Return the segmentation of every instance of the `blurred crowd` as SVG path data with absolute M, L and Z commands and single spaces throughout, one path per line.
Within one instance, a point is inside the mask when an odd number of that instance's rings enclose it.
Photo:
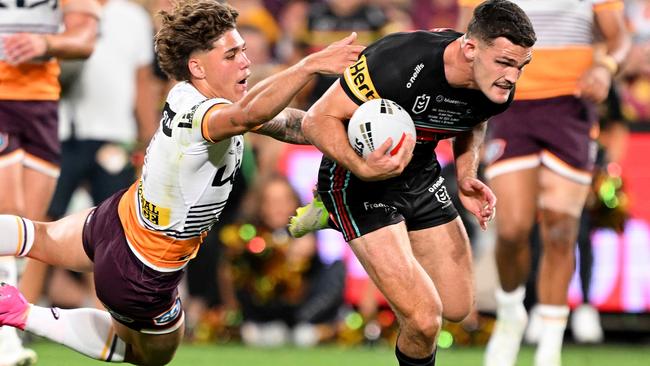
M 350 344 L 395 340 L 395 319 L 387 305 L 366 277 L 338 234 L 310 235 L 297 240 L 289 236 L 286 227 L 290 215 L 310 198 L 319 160 L 316 150 L 292 147 L 259 135 L 249 134 L 244 161 L 226 211 L 207 237 L 196 259 L 189 263 L 183 294 L 189 342 L 220 342 L 236 339 L 258 346 L 278 346 L 289 342 L 305 347 L 332 340 Z M 173 83 L 157 68 L 152 38 L 157 26 L 156 11 L 170 7 L 170 0 L 106 0 L 102 2 L 99 36 L 94 54 L 86 61 L 62 61 L 60 118 L 63 159 L 61 177 L 48 214 L 51 219 L 99 202 L 115 191 L 128 186 L 136 178 L 143 159 L 143 149 L 158 126 L 165 95 Z M 246 42 L 246 54 L 252 63 L 250 85 L 355 30 L 359 43 L 368 44 L 386 34 L 399 31 L 455 27 L 458 13 L 457 0 L 230 0 L 230 4 L 239 10 L 238 28 Z M 603 148 L 602 164 L 590 203 L 597 225 L 620 228 L 625 216 L 625 202 L 621 192 L 620 171 L 612 168 L 623 158 L 629 126 L 650 125 L 650 0 L 625 0 L 627 20 L 636 43 L 602 110 L 599 140 Z M 52 269 L 41 301 L 68 308 L 95 302 L 90 280 L 62 270 Z M 441 347 L 452 338 L 461 343 L 486 343 L 491 324 L 477 313 L 462 324 L 448 324 L 439 341 Z M 318 78 L 298 95 L 291 106 L 306 110 L 335 79 Z M 469 219 L 466 223 L 478 256 L 481 243 L 491 240 Z M 614 195 L 603 196 L 602 184 L 613 186 Z M 440 144 L 441 156 L 449 156 L 447 145 Z

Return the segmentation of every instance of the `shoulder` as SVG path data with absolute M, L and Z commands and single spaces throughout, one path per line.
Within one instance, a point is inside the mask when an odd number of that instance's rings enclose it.
M 463 35 L 452 30 L 444 30 L 442 31 L 424 31 L 402 32 L 398 32 L 387 35 L 369 46 L 366 53 L 373 51 L 394 51 L 398 50 L 402 53 L 413 49 L 422 50 L 427 50 L 432 51 L 430 48 L 445 47 L 454 40 Z
M 217 104 L 230 104 L 230 101 L 222 98 L 208 98 L 203 95 L 191 84 L 187 82 L 179 82 L 172 88 L 168 94 L 165 105 L 163 115 L 163 119 L 168 119 L 168 128 L 174 128 L 179 126 L 184 127 L 193 127 L 196 120 L 200 121 L 205 113 L 213 106 Z M 171 120 L 178 120 L 178 123 L 171 123 Z M 192 126 L 187 125 L 192 123 Z

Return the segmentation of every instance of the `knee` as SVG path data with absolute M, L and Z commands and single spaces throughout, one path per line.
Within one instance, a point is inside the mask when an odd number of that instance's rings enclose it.
M 443 317 L 448 320 L 455 322 L 459 322 L 465 319 L 470 313 L 472 309 L 473 303 L 471 298 L 459 300 L 451 306 L 446 306 L 443 310 Z
M 499 225 L 497 235 L 498 243 L 502 248 L 510 250 L 517 250 L 517 249 L 528 245 L 531 229 L 531 227 L 520 223 L 513 222 L 512 224 L 504 225 Z
M 434 301 L 433 304 L 427 304 L 427 305 L 420 303 L 415 311 L 406 319 L 407 325 L 410 329 L 411 334 L 415 334 L 417 338 L 434 341 L 442 325 L 442 304 L 438 301 Z
M 544 234 L 544 250 L 546 251 L 565 254 L 568 252 L 573 252 L 577 237 L 578 225 L 578 218 L 572 216 L 567 214 L 555 212 L 547 210 L 543 210 L 542 217 L 542 222 Z

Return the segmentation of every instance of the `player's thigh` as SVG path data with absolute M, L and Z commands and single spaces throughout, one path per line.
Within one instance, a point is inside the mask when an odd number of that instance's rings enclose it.
M 443 316 L 451 320 L 460 321 L 470 312 L 474 299 L 471 250 L 468 237 L 461 220 L 458 216 L 457 218 L 448 223 L 430 228 L 408 232 L 413 252 L 418 261 L 426 271 L 432 280 L 440 296 L 443 306 Z
M 25 205 L 24 198 L 23 179 L 23 167 L 21 161 L 10 163 L 4 156 L 0 156 L 0 213 L 7 214 L 24 215 Z
M 489 180 L 489 185 L 497 197 L 497 210 L 496 219 L 497 229 L 500 235 L 513 236 L 520 232 L 528 232 L 534 224 L 537 207 L 538 185 L 538 167 L 517 170 L 497 175 L 493 177 Z
M 113 323 L 118 336 L 129 345 L 125 361 L 136 364 L 167 364 L 173 357 L 182 340 L 184 332 L 184 325 L 182 325 L 172 332 L 164 334 L 147 334 L 129 328 L 113 319 Z
M 540 167 L 540 205 L 543 209 L 561 214 L 566 214 L 572 217 L 576 218 L 580 216 L 590 189 L 590 185 L 583 182 L 576 181 L 554 171 L 546 167 Z
M 54 222 L 44 223 L 40 222 L 35 224 L 36 232 L 33 246 L 29 254 L 30 258 L 36 259 L 49 264 L 62 267 L 79 272 L 85 272 L 92 271 L 93 267 L 93 263 L 88 257 L 83 246 L 83 231 L 86 220 L 92 209 L 88 209 L 65 217 Z
M 56 186 L 57 176 L 45 173 L 41 171 L 26 167 L 23 171 L 23 186 L 26 193 L 24 198 L 25 206 L 24 216 L 32 220 L 37 220 L 41 221 L 46 219 L 46 213 Z
M 370 277 L 398 314 L 402 316 L 412 316 L 416 311 L 424 308 L 435 312 L 436 308 L 440 309 L 439 298 L 432 281 L 414 256 L 404 222 L 383 227 L 350 241 L 350 246 Z M 416 293 L 418 298 L 413 298 Z

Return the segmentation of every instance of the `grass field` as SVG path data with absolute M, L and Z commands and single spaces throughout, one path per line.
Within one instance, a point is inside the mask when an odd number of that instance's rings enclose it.
M 393 355 L 393 350 L 385 346 L 348 348 L 336 346 L 323 346 L 311 349 L 301 349 L 288 347 L 275 349 L 248 348 L 238 344 L 224 345 L 195 345 L 183 344 L 171 365 L 182 366 L 222 366 L 380 366 L 395 366 L 396 362 Z M 650 366 L 650 346 L 622 346 L 610 345 L 584 346 L 566 345 L 563 357 L 563 366 Z M 39 353 L 39 366 L 73 366 L 106 364 L 88 359 L 62 346 L 42 341 L 38 341 L 29 345 Z M 483 348 L 473 348 L 456 347 L 440 351 L 437 360 L 437 366 L 480 366 Z M 520 355 L 518 366 L 533 365 L 533 348 L 524 347 Z

